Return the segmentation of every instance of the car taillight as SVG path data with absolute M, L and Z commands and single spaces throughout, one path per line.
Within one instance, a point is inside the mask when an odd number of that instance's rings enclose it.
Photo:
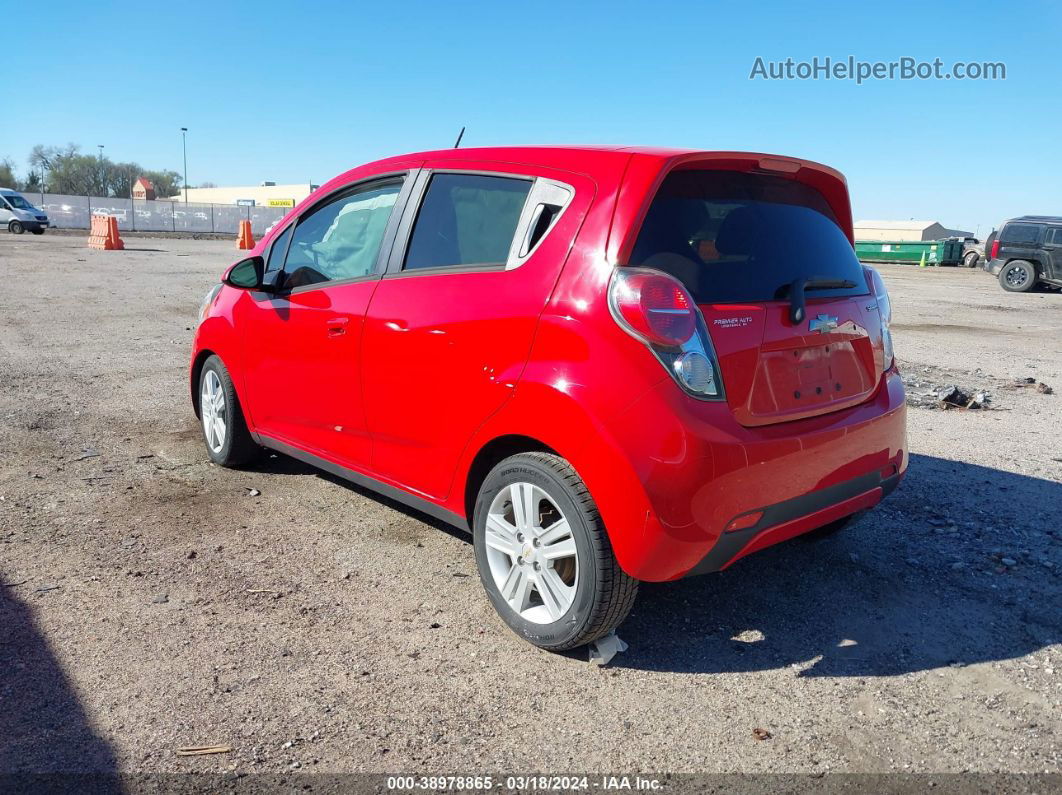
M 1000 241 L 998 238 L 993 241 L 990 252 L 990 258 L 994 259 L 998 257 L 1000 245 Z
M 614 284 L 612 296 L 615 309 L 630 328 L 651 343 L 667 346 L 677 346 L 688 340 L 696 330 L 695 309 L 691 297 L 680 282 L 662 273 L 639 269 L 625 272 Z
M 609 290 L 610 309 L 620 326 L 647 345 L 669 372 L 686 391 L 698 397 L 722 398 L 722 386 L 718 379 L 716 359 L 702 316 L 693 299 L 682 283 L 670 275 L 652 269 L 620 267 L 614 271 Z
M 887 371 L 892 367 L 894 360 L 894 351 L 891 333 L 891 323 L 892 317 L 891 300 L 880 274 L 876 269 L 865 266 L 869 285 L 874 295 L 881 323 L 881 328 L 883 348 L 883 371 Z

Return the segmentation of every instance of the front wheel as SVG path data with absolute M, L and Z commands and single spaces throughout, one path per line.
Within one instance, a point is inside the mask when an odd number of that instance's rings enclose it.
M 24 228 L 21 222 L 16 220 L 12 220 L 8 225 L 9 231 L 13 234 L 19 235 L 24 232 Z
M 538 647 L 556 651 L 575 648 L 606 636 L 628 616 L 636 598 L 638 582 L 623 572 L 616 560 L 606 530 L 585 484 L 567 461 L 556 455 L 536 452 L 515 455 L 502 461 L 491 471 L 480 488 L 473 519 L 475 557 L 480 578 L 494 609 L 514 632 Z
M 1015 292 L 1030 292 L 1035 286 L 1038 278 L 1035 266 L 1031 262 L 1020 260 L 1014 260 L 1004 265 L 999 274 L 999 281 L 1004 290 Z
M 260 448 L 254 441 L 247 428 L 231 377 L 221 359 L 212 354 L 204 363 L 199 380 L 199 412 L 203 434 L 209 457 L 216 463 L 226 467 L 237 467 L 248 462 L 260 452 Z
M 963 260 L 964 266 L 971 269 L 977 267 L 980 256 L 977 251 L 970 251 L 964 256 Z

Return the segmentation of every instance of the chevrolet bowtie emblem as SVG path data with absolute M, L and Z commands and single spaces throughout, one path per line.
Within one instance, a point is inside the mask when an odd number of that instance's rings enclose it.
M 820 314 L 809 321 L 809 331 L 814 332 L 826 333 L 838 328 L 838 318 L 824 314 Z

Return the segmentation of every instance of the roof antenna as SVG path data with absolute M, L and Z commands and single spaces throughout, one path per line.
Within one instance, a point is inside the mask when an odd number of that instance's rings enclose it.
M 454 149 L 459 148 L 460 143 L 463 137 L 465 130 L 464 125 L 461 129 L 453 147 Z

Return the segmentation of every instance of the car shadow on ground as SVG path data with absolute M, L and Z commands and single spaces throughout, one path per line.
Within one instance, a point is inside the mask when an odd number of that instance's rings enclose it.
M 473 539 L 469 531 L 463 530 L 372 490 L 280 453 L 267 452 L 258 462 L 248 467 L 248 471 L 258 471 L 273 474 L 302 475 L 312 475 L 342 487 L 353 493 L 381 504 L 470 545 Z
M 855 525 L 829 538 L 801 537 L 751 555 L 725 571 L 670 583 L 643 583 L 636 606 L 618 633 L 631 647 L 612 662 L 614 667 L 690 673 L 742 672 L 792 667 L 802 676 L 882 676 L 1020 657 L 1062 639 L 1062 619 L 1044 607 L 1057 602 L 1062 588 L 1062 560 L 1051 570 L 1032 559 L 1013 569 L 1002 566 L 992 552 L 1020 549 L 1028 540 L 1026 531 L 1062 528 L 1062 483 L 929 456 L 912 455 L 908 474 L 898 490 Z M 286 456 L 272 453 L 251 471 L 317 476 L 378 502 L 469 544 L 471 535 L 405 505 Z M 1048 554 L 1059 555 L 1058 539 L 1047 535 Z
M 90 773 L 94 775 L 93 789 L 104 783 L 99 777 L 117 775 L 117 762 L 110 745 L 94 729 L 79 700 L 74 688 L 34 619 L 32 608 L 15 595 L 15 586 L 0 586 L 0 791 L 5 789 L 5 777 L 15 774 L 6 784 L 36 789 L 24 774 Z
M 618 632 L 631 648 L 613 661 L 616 667 L 690 673 L 742 672 L 793 667 L 802 676 L 885 676 L 1020 657 L 1062 639 L 1062 618 L 1048 606 L 1058 604 L 1062 579 L 1037 556 L 1060 553 L 1057 540 L 1043 531 L 1061 526 L 1062 483 L 915 454 L 902 487 L 856 525 L 823 540 L 796 539 L 750 556 L 724 572 L 666 584 L 644 584 L 632 615 Z M 997 559 L 1029 544 L 1030 537 L 1042 546 L 1011 569 Z

